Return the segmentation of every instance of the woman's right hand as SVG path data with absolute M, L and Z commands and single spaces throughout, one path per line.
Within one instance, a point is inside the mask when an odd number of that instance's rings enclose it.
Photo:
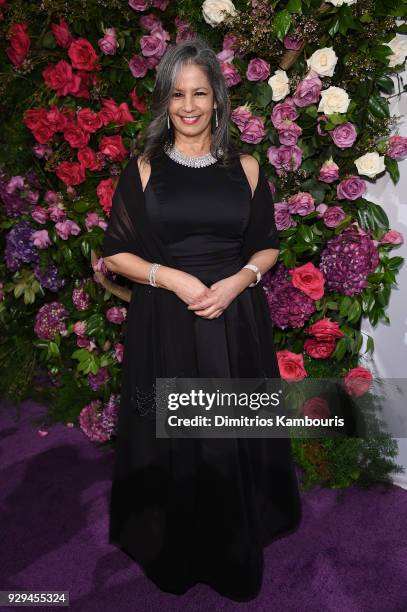
M 195 302 L 195 301 L 212 293 L 210 289 L 201 281 L 193 275 L 178 269 L 171 280 L 171 290 L 185 303 L 189 305 Z

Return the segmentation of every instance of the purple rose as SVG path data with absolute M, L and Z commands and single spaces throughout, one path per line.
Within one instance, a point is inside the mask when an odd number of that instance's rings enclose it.
M 249 81 L 258 81 L 267 79 L 270 74 L 270 64 L 264 60 L 259 58 L 255 58 L 249 61 L 246 73 L 246 76 Z
M 288 198 L 288 208 L 290 213 L 294 214 L 298 214 L 302 216 L 309 214 L 315 210 L 315 201 L 313 197 L 310 193 L 306 192 L 300 192 Z
M 169 0 L 153 0 L 153 7 L 158 9 L 162 11 L 166 10 L 167 7 L 169 3 Z
M 329 132 L 336 146 L 342 149 L 349 148 L 353 145 L 357 137 L 357 133 L 354 126 L 351 122 L 347 122 L 336 126 L 333 130 Z
M 141 16 L 139 22 L 142 27 L 148 31 L 150 31 L 157 27 L 162 25 L 160 19 L 155 14 L 151 13 L 147 14 L 149 15 L 145 15 Z
M 148 70 L 148 66 L 145 58 L 140 55 L 134 55 L 129 62 L 129 67 L 132 74 L 135 78 L 141 78 L 145 76 Z
M 328 183 L 332 183 L 339 178 L 339 166 L 332 160 L 326 160 L 320 169 L 319 177 L 318 177 L 320 181 Z
M 388 145 L 387 156 L 391 158 L 399 161 L 403 159 L 407 156 L 407 137 L 399 136 L 400 135 L 395 135 L 390 137 L 388 141 Z
M 116 36 L 116 32 L 114 27 L 106 29 L 104 37 L 99 39 L 98 42 L 99 47 L 105 55 L 115 55 L 119 45 Z
M 252 116 L 245 124 L 240 137 L 242 141 L 247 142 L 251 144 L 257 144 L 262 141 L 265 136 L 265 130 L 263 122 L 261 118 L 256 116 Z
M 322 137 L 324 137 L 328 136 L 328 132 L 321 129 L 320 122 L 322 122 L 326 123 L 328 120 L 328 116 L 326 115 L 319 115 L 317 119 L 318 123 L 317 124 L 317 130 L 318 134 Z
M 274 127 L 278 129 L 281 123 L 286 119 L 293 121 L 297 119 L 299 115 L 296 109 L 293 101 L 291 97 L 287 97 L 284 101 L 277 104 L 273 107 L 271 118 Z
M 346 217 L 345 213 L 341 207 L 337 206 L 328 206 L 322 216 L 325 225 L 330 228 L 334 228 L 341 223 L 341 221 Z
M 296 222 L 292 218 L 289 212 L 287 202 L 278 202 L 274 204 L 274 216 L 276 227 L 278 231 L 284 230 L 296 225 Z
M 295 123 L 289 120 L 284 120 L 280 125 L 278 129 L 279 140 L 282 145 L 286 145 L 291 146 L 296 145 L 298 139 L 302 132 L 302 128 Z
M 361 197 L 366 191 L 366 184 L 364 180 L 356 176 L 350 176 L 350 177 L 340 182 L 337 186 L 337 199 L 344 199 L 355 200 Z
M 168 33 L 160 28 L 156 28 L 148 35 L 142 36 L 140 40 L 140 44 L 142 55 L 146 57 L 150 57 L 161 58 L 164 54 L 166 50 L 167 46 L 167 41 Z
M 245 106 L 240 106 L 232 111 L 231 115 L 231 119 L 237 126 L 240 131 L 242 131 L 248 121 L 252 116 L 251 111 Z
M 283 145 L 279 147 L 275 146 L 270 146 L 267 151 L 268 160 L 276 169 L 277 174 L 280 175 L 285 172 L 294 171 L 300 167 L 302 160 L 302 150 L 297 145 L 291 146 Z
M 293 96 L 293 100 L 296 106 L 301 107 L 305 107 L 315 103 L 319 101 L 322 85 L 322 83 L 318 76 L 313 78 L 305 79 L 300 81 Z

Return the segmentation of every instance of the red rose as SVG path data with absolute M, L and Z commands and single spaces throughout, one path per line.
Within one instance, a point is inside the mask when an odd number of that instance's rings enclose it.
M 344 335 L 340 329 L 338 323 L 329 319 L 329 316 L 319 320 L 305 329 L 308 334 L 315 336 L 318 340 L 331 341 L 337 338 L 343 337 Z
M 108 158 L 113 161 L 123 161 L 126 157 L 127 151 L 123 144 L 121 135 L 117 135 L 113 136 L 104 136 L 101 140 L 99 147 L 100 151 Z
M 56 171 L 57 176 L 67 185 L 77 185 L 85 181 L 85 168 L 81 164 L 77 162 L 73 162 L 63 161 L 57 166 Z
M 10 29 L 10 46 L 5 50 L 9 59 L 14 66 L 19 67 L 25 59 L 29 50 L 31 42 L 27 32 L 27 24 L 23 23 L 14 23 Z
M 83 108 L 77 112 L 77 117 L 78 125 L 84 130 L 91 133 L 95 132 L 103 126 L 103 123 L 98 113 L 95 112 L 89 108 Z
M 330 412 L 328 404 L 326 400 L 322 398 L 318 397 L 314 397 L 306 400 L 303 405 L 303 415 L 313 419 L 316 418 L 330 418 Z
M 325 282 L 324 277 L 320 270 L 314 266 L 310 261 L 300 267 L 290 270 L 292 277 L 292 282 L 293 286 L 303 291 L 307 295 L 313 299 L 316 300 L 320 299 L 324 294 L 324 284 Z
M 32 129 L 32 133 L 35 139 L 41 144 L 45 144 L 49 142 L 53 136 L 55 132 L 53 129 L 46 125 L 40 123 Z
M 112 204 L 112 200 L 114 192 L 114 188 L 113 179 L 109 178 L 101 181 L 100 182 L 96 190 L 97 195 L 100 203 L 104 210 L 107 216 L 109 216 Z
M 130 123 L 134 121 L 134 119 L 128 107 L 127 103 L 122 103 L 118 106 L 115 101 L 111 98 L 107 99 L 102 99 L 102 103 L 104 108 L 99 111 L 99 115 L 104 125 L 108 125 L 110 123 L 114 123 L 120 126 Z
M 348 371 L 343 380 L 346 392 L 350 395 L 360 396 L 367 392 L 373 379 L 371 372 L 367 369 L 363 367 L 355 367 Z
M 73 41 L 69 47 L 68 54 L 74 68 L 87 71 L 92 71 L 95 67 L 96 62 L 97 64 L 98 57 L 92 45 L 84 38 L 80 37 Z
M 81 129 L 77 124 L 68 128 L 64 132 L 64 137 L 70 145 L 71 147 L 76 148 L 81 148 L 87 145 L 90 138 L 90 134 Z
M 84 147 L 80 149 L 79 148 L 77 156 L 80 163 L 86 168 L 92 171 L 97 171 L 101 170 L 103 166 L 101 162 L 97 160 L 97 155 L 95 151 L 89 147 Z
M 46 110 L 43 108 L 34 108 L 32 109 L 27 109 L 24 113 L 23 120 L 25 125 L 31 130 L 35 128 L 40 124 L 44 124 L 45 114 L 46 116 Z
M 65 18 L 60 18 L 59 24 L 51 24 L 51 28 L 55 39 L 58 45 L 66 49 L 70 46 L 73 40 L 73 37 L 69 30 L 68 25 L 64 19 Z
M 298 381 L 307 376 L 307 373 L 304 366 L 303 355 L 294 353 L 287 350 L 282 350 L 277 352 L 279 370 L 282 378 L 288 381 Z
M 62 131 L 66 128 L 67 124 L 67 119 L 61 112 L 58 107 L 54 105 L 49 110 L 44 113 L 43 123 L 51 128 L 56 132 Z
M 60 60 L 56 65 L 49 66 L 42 71 L 42 74 L 45 82 L 48 87 L 55 90 L 59 96 L 65 96 L 78 91 L 80 86 L 80 78 L 76 75 L 73 74 L 71 65 L 64 60 Z
M 335 349 L 335 340 L 323 341 L 312 338 L 307 338 L 304 343 L 304 349 L 307 354 L 313 358 L 320 358 L 324 359 L 329 357 Z

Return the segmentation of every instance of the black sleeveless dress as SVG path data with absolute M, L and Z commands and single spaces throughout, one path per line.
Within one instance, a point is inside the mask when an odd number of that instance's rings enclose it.
M 128 316 L 123 368 L 122 401 L 110 507 L 110 542 L 118 545 L 143 568 L 146 575 L 162 590 L 180 595 L 199 582 L 209 584 L 220 594 L 237 600 L 254 598 L 261 587 L 263 572 L 263 548 L 277 536 L 297 527 L 301 519 L 301 502 L 289 439 L 245 438 L 156 439 L 153 421 L 129 415 L 128 406 L 136 350 L 150 360 L 151 347 L 143 337 L 132 339 L 134 317 L 142 317 L 144 294 L 158 289 L 137 284 L 140 290 L 133 294 Z M 146 213 L 154 230 L 169 250 L 179 269 L 194 275 L 209 287 L 213 283 L 236 272 L 247 262 L 242 255 L 243 236 L 249 220 L 252 192 L 241 163 L 228 170 L 217 163 L 203 168 L 191 168 L 180 164 L 163 153 L 151 160 L 151 174 L 144 192 Z M 263 294 L 259 306 L 249 288 L 243 291 L 217 319 L 205 319 L 193 313 L 197 372 L 201 377 L 279 377 L 272 326 L 264 290 L 257 287 Z M 279 247 L 276 233 L 269 246 Z

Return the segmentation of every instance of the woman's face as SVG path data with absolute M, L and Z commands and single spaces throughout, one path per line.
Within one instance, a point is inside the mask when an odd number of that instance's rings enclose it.
M 214 105 L 213 91 L 205 73 L 201 68 L 193 64 L 189 64 L 182 67 L 179 71 L 175 85 L 170 97 L 168 108 L 168 113 L 176 131 L 180 132 L 185 137 L 195 137 L 208 130 L 209 125 L 209 133 L 212 131 L 210 127 Z M 184 120 L 184 117 L 196 117 L 196 119 L 190 121 Z

